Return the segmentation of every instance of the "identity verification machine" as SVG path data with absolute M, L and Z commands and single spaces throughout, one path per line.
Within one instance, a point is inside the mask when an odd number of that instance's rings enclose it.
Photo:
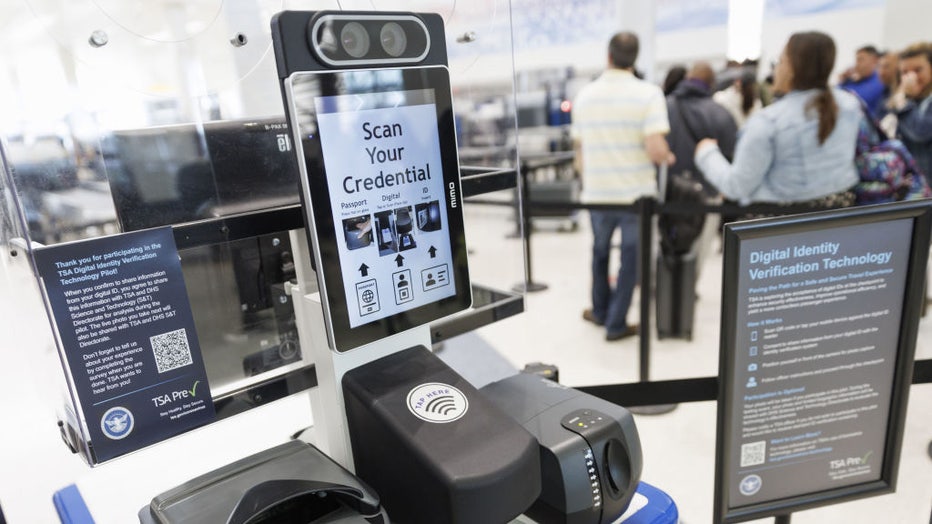
M 503 522 L 522 514 L 540 492 L 539 457 L 536 439 L 432 353 L 429 323 L 469 309 L 472 299 L 463 217 L 463 197 L 442 18 L 437 14 L 284 11 L 272 19 L 273 40 L 288 120 L 298 157 L 307 239 L 295 238 L 292 243 L 310 248 L 296 257 L 311 263 L 316 271 L 318 292 L 300 294 L 295 306 L 302 338 L 311 342 L 319 384 L 313 404 L 319 446 L 374 489 L 391 519 L 401 522 Z
M 571 390 L 522 381 L 494 386 L 484 396 L 431 352 L 429 323 L 469 308 L 472 300 L 462 207 L 463 201 L 450 83 L 441 17 L 436 14 L 319 12 L 282 12 L 273 19 L 273 36 L 288 118 L 299 159 L 308 242 L 320 292 L 303 296 L 295 306 L 314 347 L 320 384 L 313 412 L 324 417 L 318 441 L 333 458 L 350 468 L 378 493 L 390 517 L 402 522 L 504 522 L 526 511 L 536 500 L 542 522 L 611 522 L 623 513 L 635 492 L 641 469 L 641 450 L 632 416 L 625 410 Z M 527 410 L 516 407 L 549 399 L 548 406 L 534 405 L 536 420 L 528 426 Z M 554 459 L 551 446 L 566 454 Z
M 498 0 L 476 6 L 454 3 L 451 12 L 283 11 L 271 18 L 271 34 L 247 24 L 268 17 L 223 5 L 222 16 L 201 11 L 207 30 L 194 23 L 178 24 L 169 45 L 154 44 L 161 33 L 127 33 L 118 13 L 73 18 L 67 39 L 83 64 L 124 63 L 127 57 L 166 49 L 179 68 L 152 68 L 151 86 L 169 85 L 155 77 L 170 69 L 179 74 L 177 85 L 192 89 L 178 105 L 146 101 L 147 121 L 101 131 L 77 178 L 98 177 L 64 189 L 37 188 L 32 197 L 39 210 L 24 207 L 14 221 L 0 221 L 2 238 L 24 238 L 17 253 L 30 253 L 46 302 L 71 400 L 59 425 L 66 444 L 93 466 L 137 452 L 152 460 L 156 444 L 176 446 L 155 459 L 172 480 L 158 479 L 142 498 L 116 501 L 120 516 L 100 521 L 127 521 L 123 505 L 130 505 L 142 523 L 227 522 L 495 523 L 530 517 L 539 522 L 606 523 L 615 521 L 632 500 L 641 472 L 641 449 L 630 412 L 537 377 L 519 375 L 478 390 L 432 352 L 434 343 L 524 310 L 521 296 L 495 302 L 493 289 L 508 289 L 522 273 L 522 252 L 503 254 L 501 246 L 484 246 L 467 256 L 465 200 L 473 196 L 518 188 L 512 101 L 505 95 L 489 102 L 485 89 L 498 81 L 496 67 L 509 70 L 504 82 L 512 83 L 510 5 Z M 181 468 L 196 446 L 182 443 L 197 436 L 204 455 L 211 455 L 209 430 L 248 410 L 300 391 L 308 395 L 313 426 L 300 437 L 276 446 L 240 427 L 210 467 Z M 109 213 L 98 222 L 82 221 L 67 229 L 37 220 L 76 194 L 92 193 Z M 26 187 L 29 155 L 0 147 L 0 163 L 19 189 Z M 484 100 L 463 103 L 462 77 L 474 77 Z M 266 434 L 277 433 L 280 414 L 256 422 Z M 203 92 L 196 90 L 198 66 L 211 63 Z M 228 36 L 219 20 L 245 29 Z M 94 89 L 112 89 L 114 81 L 87 84 Z M 272 96 L 262 89 L 263 74 L 271 78 Z M 510 226 L 511 209 L 493 220 Z M 172 469 L 184 469 L 184 482 L 171 476 Z M 501 268 L 513 260 L 518 271 L 509 274 Z M 231 89 L 214 78 L 235 79 Z M 285 119 L 268 116 L 281 109 L 279 91 Z M 232 66 L 215 58 L 233 55 Z M 489 273 L 505 280 L 486 283 Z

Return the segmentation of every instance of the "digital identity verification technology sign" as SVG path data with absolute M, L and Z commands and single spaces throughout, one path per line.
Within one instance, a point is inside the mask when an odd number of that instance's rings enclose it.
M 890 491 L 894 486 L 913 359 L 925 261 L 928 255 L 930 204 L 924 202 L 865 207 L 731 224 L 725 230 L 715 513 L 715 522 L 738 522 Z
M 215 412 L 172 231 L 167 227 L 38 248 L 35 252 L 36 265 L 56 328 L 70 385 L 76 394 L 88 442 L 88 459 L 92 464 L 102 462 L 168 438 L 213 420 Z

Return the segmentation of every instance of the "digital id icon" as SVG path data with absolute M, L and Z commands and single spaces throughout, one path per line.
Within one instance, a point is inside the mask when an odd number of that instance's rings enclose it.
M 402 304 L 413 300 L 413 287 L 411 283 L 411 274 L 410 270 L 406 269 L 392 274 L 393 282 L 393 286 L 396 304 Z
M 379 311 L 380 309 L 377 285 L 375 279 L 371 279 L 356 283 L 357 302 L 358 301 L 360 316 L 365 316 Z
M 422 287 L 425 292 L 437 288 L 450 284 L 448 264 L 441 264 L 421 271 Z

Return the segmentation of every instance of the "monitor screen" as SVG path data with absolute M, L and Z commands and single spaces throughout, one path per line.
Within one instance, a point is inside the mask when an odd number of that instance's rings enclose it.
M 349 349 L 465 309 L 471 304 L 465 249 L 456 146 L 447 68 L 433 67 L 324 72 L 298 72 L 285 81 L 291 117 L 304 162 L 301 167 L 310 238 L 315 250 L 321 292 L 326 298 L 329 335 L 336 350 Z
M 188 124 L 116 131 L 102 139 L 102 148 L 117 215 L 124 231 L 129 231 L 176 224 L 298 203 L 298 176 L 294 161 L 290 133 L 282 118 L 207 122 L 202 125 Z

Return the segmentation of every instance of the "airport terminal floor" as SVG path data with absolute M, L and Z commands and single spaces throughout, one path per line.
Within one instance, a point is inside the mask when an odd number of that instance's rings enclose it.
M 558 365 L 561 383 L 572 386 L 634 382 L 638 377 L 638 343 L 636 337 L 606 343 L 603 331 L 580 318 L 588 303 L 590 231 L 585 213 L 575 216 L 579 229 L 567 232 L 560 222 L 536 222 L 532 249 L 534 281 L 547 284 L 548 290 L 528 294 L 524 313 L 449 340 L 438 353 L 477 386 L 513 372 L 531 361 Z M 139 508 L 157 493 L 138 493 L 132 487 L 133 479 L 121 475 L 146 477 L 170 475 L 172 459 L 168 457 L 149 471 L 128 472 L 123 458 L 91 470 L 77 456 L 69 454 L 59 438 L 53 411 L 57 398 L 46 385 L 55 378 L 55 358 L 46 336 L 47 324 L 39 304 L 17 299 L 28 281 L 23 273 L 4 267 L 0 311 L 3 323 L 5 364 L 0 367 L 0 387 L 6 420 L 0 438 L 0 503 L 10 524 L 57 522 L 51 499 L 53 491 L 95 475 L 101 478 L 123 478 L 112 487 L 112 498 L 137 497 L 121 503 Z M 667 492 L 677 504 L 682 523 L 706 523 L 712 521 L 716 406 L 713 401 L 682 404 L 666 415 L 635 416 L 644 452 L 643 480 Z M 932 505 L 932 461 L 926 452 L 932 436 L 932 384 L 912 386 L 896 493 L 793 514 L 792 523 L 927 523 Z M 713 241 L 701 268 L 693 340 L 657 340 L 653 333 L 651 378 L 656 380 L 713 376 L 717 373 L 722 267 L 717 239 Z M 469 237 L 486 235 L 481 246 L 471 249 L 470 262 L 475 265 L 494 263 L 497 243 L 520 242 L 502 235 L 500 223 L 485 233 L 482 225 L 510 219 L 506 208 L 474 206 Z M 919 325 L 917 358 L 932 359 L 932 316 L 926 316 Z M 270 406 L 232 418 L 261 425 L 282 411 Z M 283 439 L 302 423 L 299 417 L 281 430 Z M 161 444 L 166 453 L 182 444 L 185 437 Z M 637 322 L 637 306 L 633 306 L 628 321 Z M 228 436 L 232 439 L 249 439 L 249 434 Z M 254 432 L 268 433 L 267 428 L 255 427 Z M 153 454 L 151 448 L 138 455 Z

